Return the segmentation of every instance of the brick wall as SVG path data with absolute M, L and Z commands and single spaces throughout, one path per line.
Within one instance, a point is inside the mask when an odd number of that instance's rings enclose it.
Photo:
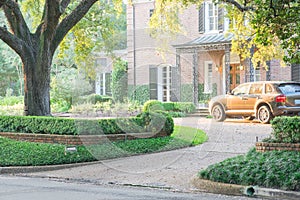
M 0 132 L 0 136 L 20 141 L 36 142 L 43 143 L 50 143 L 55 144 L 53 143 L 68 145 L 85 145 L 100 144 L 113 141 L 119 141 L 130 140 L 140 138 L 151 138 L 167 136 L 167 134 L 163 132 L 157 133 L 159 134 L 147 133 L 137 133 L 106 135 L 84 135 L 76 136 L 62 135 L 38 134 L 22 133 Z
M 285 143 L 271 143 L 260 142 L 256 143 L 256 151 L 260 152 L 264 152 L 277 150 L 284 151 L 282 150 L 295 151 L 300 151 L 300 142 L 299 144 Z

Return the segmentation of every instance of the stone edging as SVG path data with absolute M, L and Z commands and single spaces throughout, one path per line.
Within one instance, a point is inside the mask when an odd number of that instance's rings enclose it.
M 273 143 L 261 142 L 257 142 L 256 145 L 256 151 L 259 152 L 264 152 L 277 150 L 284 151 L 282 150 L 295 151 L 300 151 L 300 143 L 295 143 L 297 144 L 291 143 Z

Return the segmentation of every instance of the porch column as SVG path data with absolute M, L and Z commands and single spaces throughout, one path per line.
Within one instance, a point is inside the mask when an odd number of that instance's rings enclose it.
M 248 78 L 250 78 L 250 82 L 254 82 L 255 81 L 254 72 L 254 68 L 253 64 L 252 59 L 254 52 L 254 46 L 252 46 L 250 50 L 250 54 L 249 65 L 250 70 L 249 68 L 250 77 Z
M 195 106 L 198 106 L 198 86 L 199 88 L 198 79 L 198 53 L 195 49 L 194 51 L 193 56 L 193 102 Z
M 226 93 L 229 93 L 230 91 L 230 49 L 231 51 L 230 45 L 226 45 L 225 48 L 225 67 L 224 65 L 225 69 L 225 89 Z
M 172 88 L 171 97 L 171 101 L 175 102 L 180 101 L 181 101 L 181 65 L 180 61 L 181 59 L 179 51 L 176 51 L 176 66 L 174 67 L 172 67 L 171 90 Z
M 269 61 L 266 62 L 266 63 L 268 67 L 268 70 L 266 72 L 266 81 L 270 81 L 271 79 L 271 68 L 270 70 L 271 66 L 271 62 Z

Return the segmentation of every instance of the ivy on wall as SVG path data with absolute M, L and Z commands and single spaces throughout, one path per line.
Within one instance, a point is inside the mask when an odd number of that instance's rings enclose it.
M 128 97 L 130 101 L 135 101 L 141 104 L 141 105 L 145 103 L 146 101 L 150 100 L 150 90 L 149 85 L 140 85 L 135 88 L 133 85 L 128 85 Z

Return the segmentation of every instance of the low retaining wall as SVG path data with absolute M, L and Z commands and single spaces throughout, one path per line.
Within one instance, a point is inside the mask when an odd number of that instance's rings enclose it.
M 129 140 L 141 138 L 149 138 L 162 137 L 168 135 L 162 132 L 161 132 L 157 134 L 149 133 L 134 133 L 120 134 L 98 135 L 87 135 L 73 136 L 67 135 L 45 134 L 38 134 L 22 133 L 0 132 L 0 136 L 16 140 L 23 141 L 35 142 L 46 143 L 55 143 L 69 145 L 88 145 L 99 144 L 108 142 L 112 141 L 116 141 Z
M 262 152 L 278 150 L 283 151 L 283 150 L 294 151 L 300 151 L 300 143 L 295 144 L 291 143 L 273 143 L 261 142 L 257 142 L 256 145 L 256 151 L 258 152 Z

